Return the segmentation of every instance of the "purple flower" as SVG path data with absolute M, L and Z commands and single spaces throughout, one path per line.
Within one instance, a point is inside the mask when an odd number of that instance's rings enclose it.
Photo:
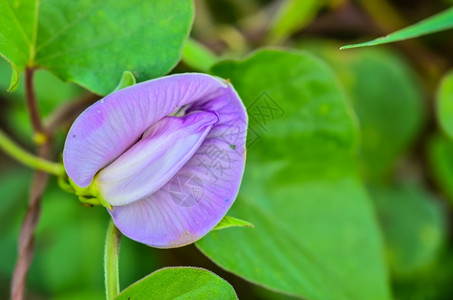
M 79 196 L 86 198 L 95 198 L 108 207 L 114 222 L 121 232 L 130 238 L 148 245 L 161 248 L 179 247 L 194 242 L 210 231 L 225 215 L 237 196 L 244 168 L 247 119 L 244 107 L 238 95 L 229 82 L 204 74 L 189 73 L 169 76 L 141 83 L 112 93 L 91 106 L 76 119 L 67 136 L 63 156 L 66 171 Z

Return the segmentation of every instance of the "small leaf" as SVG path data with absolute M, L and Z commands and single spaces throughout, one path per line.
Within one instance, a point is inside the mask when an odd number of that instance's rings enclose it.
M 367 46 L 372 46 L 404 40 L 421 36 L 436 32 L 453 28 L 453 7 L 446 10 L 428 18 L 418 23 L 395 32 L 386 36 L 378 38 L 374 40 L 362 43 L 347 45 L 340 48 L 341 49 L 348 49 Z
M 254 228 L 254 226 L 253 224 L 243 220 L 236 218 L 228 216 L 226 216 L 212 229 L 214 230 L 218 230 L 227 228 L 232 227 L 247 227 Z
M 160 299 L 165 300 L 176 299 L 223 299 L 228 300 L 237 298 L 236 294 L 232 286 L 227 282 L 215 274 L 207 270 L 201 268 L 185 267 L 172 267 L 160 269 L 133 284 L 121 292 L 115 299 L 118 300 L 133 300 Z
M 136 80 L 133 74 L 129 71 L 124 71 L 119 83 L 115 89 L 115 91 L 119 90 L 132 85 L 136 84 Z
M 440 126 L 447 135 L 451 138 L 453 138 L 453 72 L 451 72 L 445 76 L 442 81 L 438 92 L 437 99 L 437 114 Z

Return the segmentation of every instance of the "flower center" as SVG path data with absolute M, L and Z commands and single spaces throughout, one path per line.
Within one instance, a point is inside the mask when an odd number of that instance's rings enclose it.
M 101 197 L 108 200 L 111 205 L 115 206 L 128 204 L 150 195 L 159 189 L 169 181 L 186 163 L 193 155 L 205 139 L 211 129 L 219 120 L 216 113 L 208 111 L 197 111 L 182 117 L 167 116 L 155 123 L 144 132 L 140 140 L 97 174 L 93 183 L 96 187 Z

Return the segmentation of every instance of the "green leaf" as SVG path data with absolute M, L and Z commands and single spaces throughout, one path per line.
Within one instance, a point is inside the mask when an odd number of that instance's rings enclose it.
M 272 40 L 277 41 L 283 40 L 292 34 L 303 28 L 304 26 L 308 24 L 313 20 L 317 13 L 324 3 L 324 1 L 316 0 L 285 0 L 282 4 L 273 20 L 271 22 L 269 35 Z
M 374 40 L 367 42 L 343 46 L 339 49 L 347 49 L 368 46 L 372 46 L 394 42 L 413 38 L 444 30 L 453 28 L 453 7 L 446 10 L 428 18 L 418 23 L 395 32 L 386 36 L 378 38 Z
M 69 1 L 49 0 L 45 1 L 31 0 L 0 0 L 0 10 L 2 14 L 0 21 L 0 53 L 11 65 L 13 72 L 10 87 L 11 91 L 17 86 L 19 73 L 23 72 L 25 67 L 36 67 L 48 69 L 64 80 L 75 82 L 98 94 L 106 94 L 113 91 L 124 70 L 129 70 L 141 81 L 164 75 L 177 63 L 181 55 L 183 44 L 188 35 L 193 17 L 193 6 L 190 0 L 150 1 L 141 1 L 137 0 L 127 1 L 105 0 L 88 1 L 84 0 Z
M 124 71 L 119 83 L 115 89 L 115 91 L 122 89 L 126 87 L 132 86 L 132 85 L 136 84 L 136 80 L 133 74 L 129 71 Z
M 432 174 L 438 186 L 446 196 L 452 206 L 453 204 L 453 141 L 439 133 L 431 138 L 428 144 L 428 158 Z
M 186 42 L 183 51 L 182 58 L 183 62 L 193 69 L 205 72 L 208 72 L 212 65 L 216 63 L 219 59 L 210 50 L 200 43 L 193 39 L 189 38 Z
M 358 116 L 361 129 L 361 152 L 362 172 L 367 181 L 380 182 L 390 179 L 393 170 L 397 161 L 407 150 L 419 133 L 423 123 L 424 117 L 423 92 L 413 70 L 401 57 L 386 49 L 370 48 L 347 52 L 339 52 L 337 43 L 322 41 L 303 42 L 299 47 L 303 49 L 308 49 L 314 54 L 326 59 L 333 68 L 346 89 L 352 101 L 353 106 Z
M 426 190 L 412 183 L 402 183 L 390 187 L 384 186 L 372 186 L 370 190 L 372 197 L 377 208 L 378 216 L 383 230 L 387 248 L 387 256 L 391 267 L 395 275 L 406 277 L 429 266 L 435 262 L 440 252 L 446 241 L 447 225 L 445 214 L 437 199 Z
M 205 269 L 188 267 L 175 267 L 173 268 L 165 268 L 158 270 L 133 284 L 120 293 L 115 299 L 120 300 L 124 300 L 169 299 L 226 299 L 237 299 L 236 294 L 232 286 L 224 280 L 215 274 Z
M 440 126 L 443 130 L 449 137 L 453 138 L 453 72 L 449 72 L 443 79 L 440 86 L 437 97 L 437 114 Z
M 254 228 L 254 225 L 246 221 L 232 217 L 228 216 L 226 216 L 212 229 L 214 230 L 218 230 L 233 227 L 247 227 Z
M 253 282 L 274 290 L 308 299 L 364 300 L 390 299 L 387 274 L 380 235 L 372 207 L 362 184 L 358 177 L 356 157 L 358 142 L 358 127 L 347 101 L 330 69 L 317 59 L 306 53 L 263 50 L 241 61 L 227 61 L 214 66 L 213 73 L 224 78 L 229 78 L 246 105 L 249 117 L 247 164 L 240 193 L 230 213 L 255 224 L 255 230 L 231 230 L 213 231 L 197 243 L 200 250 L 223 268 Z

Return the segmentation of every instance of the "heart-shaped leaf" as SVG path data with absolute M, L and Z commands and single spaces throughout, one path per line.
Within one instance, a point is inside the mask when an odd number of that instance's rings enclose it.
M 188 35 L 193 16 L 193 6 L 190 0 L 148 1 L 133 0 L 129 1 L 103 0 L 86 1 L 82 0 L 67 1 L 51 0 L 42 1 L 34 0 L 0 0 L 0 10 L 2 14 L 0 21 L 0 53 L 11 65 L 13 72 L 9 89 L 13 90 L 17 87 L 19 75 L 26 68 L 45 68 L 67 81 L 73 81 L 98 94 L 106 94 L 112 92 L 125 69 L 131 72 L 140 81 L 164 75 L 177 63 L 181 55 L 184 42 Z
M 232 229 L 212 232 L 197 243 L 200 250 L 222 267 L 246 279 L 274 290 L 310 299 L 361 300 L 390 299 L 387 273 L 380 236 L 372 207 L 365 190 L 357 174 L 358 129 L 352 111 L 333 74 L 324 64 L 309 54 L 268 50 L 262 50 L 242 61 L 227 61 L 214 66 L 213 73 L 224 78 L 229 78 L 245 103 L 249 117 L 247 164 L 239 197 L 231 210 L 231 214 L 255 224 L 254 230 Z

